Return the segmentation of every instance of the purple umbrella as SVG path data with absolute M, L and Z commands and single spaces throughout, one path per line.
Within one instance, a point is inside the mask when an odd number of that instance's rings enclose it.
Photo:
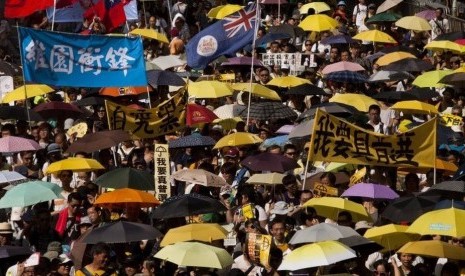
M 220 65 L 225 66 L 245 66 L 243 65 L 250 66 L 252 63 L 252 59 L 253 61 L 254 66 L 262 66 L 263 68 L 264 64 L 259 60 L 251 57 L 243 56 L 241 57 L 236 57 L 230 58 L 225 62 L 224 62 Z
M 276 131 L 276 134 L 288 134 L 297 126 L 293 125 L 284 125 Z
M 360 183 L 351 187 L 344 192 L 340 197 L 360 197 L 376 199 L 394 199 L 400 197 L 397 193 L 387 186 L 383 185 L 368 183 Z
M 422 18 L 423 18 L 427 20 L 431 20 L 435 18 L 436 17 L 436 13 L 435 10 L 426 10 L 419 12 L 414 15 Z

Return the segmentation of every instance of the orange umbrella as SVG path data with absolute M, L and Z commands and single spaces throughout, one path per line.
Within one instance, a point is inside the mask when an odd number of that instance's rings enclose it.
M 435 161 L 436 169 L 439 170 L 443 171 L 443 173 L 447 175 L 451 175 L 455 173 L 458 169 L 458 167 L 453 163 L 437 158 L 436 159 L 436 163 Z M 421 173 L 427 173 L 432 168 L 409 168 L 399 167 L 398 169 L 399 171 Z
M 101 95 L 115 97 L 132 95 L 136 95 L 144 93 L 151 92 L 152 90 L 153 89 L 149 86 L 138 86 L 134 87 L 106 87 L 101 89 L 99 94 Z
M 133 204 L 142 207 L 151 207 L 156 206 L 161 204 L 152 194 L 138 190 L 127 188 L 119 189 L 114 191 L 105 193 L 99 196 L 95 202 L 95 205 L 118 205 L 116 204 L 124 205 L 128 205 Z

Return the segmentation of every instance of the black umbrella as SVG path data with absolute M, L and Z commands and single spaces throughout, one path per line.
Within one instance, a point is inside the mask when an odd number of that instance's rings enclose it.
M 285 94 L 290 95 L 327 95 L 322 88 L 312 84 L 304 84 L 296 86 L 295 86 L 286 91 Z
M 40 121 L 44 120 L 41 115 L 40 115 L 36 112 L 32 110 L 28 110 L 24 107 L 18 106 L 0 106 L 0 118 L 3 119 L 10 119 L 30 121 Z M 28 113 L 29 111 L 29 115 L 28 117 Z
M 439 35 L 433 40 L 438 41 L 445 40 L 454 41 L 460 39 L 461 39 L 465 38 L 465 31 L 458 31 L 456 32 L 451 32 Z
M 22 74 L 22 70 L 18 65 L 14 64 L 1 60 L 0 61 L 0 76 L 19 76 Z
M 100 242 L 109 243 L 126 243 L 139 241 L 146 240 L 153 240 L 163 235 L 160 231 L 150 225 L 125 221 L 119 221 L 117 222 L 106 225 L 96 228 L 92 229 L 90 233 L 81 241 L 84 243 L 91 244 L 95 244 Z
M 75 153 L 80 152 L 91 153 L 103 149 L 109 148 L 117 145 L 120 143 L 131 139 L 131 137 L 126 131 L 120 130 L 109 130 L 107 131 L 101 131 L 87 134 L 82 138 L 72 143 L 66 152 Z
M 117 189 L 122 188 L 128 188 L 140 190 L 154 190 L 155 184 L 153 175 L 146 171 L 137 170 L 132 168 L 117 168 L 119 169 L 112 170 L 102 175 L 95 180 L 95 184 L 96 184 L 102 187 Z
M 417 49 L 412 47 L 408 47 L 400 45 L 399 46 L 387 47 L 386 47 L 379 51 L 385 54 L 401 51 L 404 52 L 408 52 L 416 56 L 418 56 L 419 53 Z
M 155 209 L 152 214 L 152 217 L 156 219 L 164 219 L 191 216 L 209 213 L 215 213 L 224 211 L 228 210 L 226 208 L 222 203 L 215 199 L 197 194 L 186 194 L 184 195 L 171 197 L 169 198 Z
M 92 97 L 87 97 L 77 101 L 74 103 L 78 106 L 94 106 L 99 105 L 97 106 L 102 106 L 105 104 L 105 100 L 103 97 L 99 97 L 91 96 Z
M 29 247 L 17 246 L 12 246 L 6 245 L 4 246 L 0 246 L 0 259 L 7 258 L 15 256 L 28 256 L 32 254 L 33 253 Z
M 415 195 L 400 197 L 396 199 L 389 204 L 381 215 L 383 217 L 395 223 L 399 223 L 412 222 L 421 215 L 426 212 L 431 211 L 439 200 L 441 196 L 427 196 L 423 194 L 419 195 Z
M 411 100 L 418 100 L 418 98 L 414 95 L 408 92 L 398 91 L 385 91 L 377 94 L 373 96 L 374 99 L 379 100 L 384 102 L 393 103 L 400 101 Z
M 323 103 L 314 106 L 299 115 L 298 120 L 299 121 L 303 120 L 307 118 L 314 118 L 316 112 L 319 107 L 321 110 L 338 117 L 349 117 L 358 112 L 356 109 L 350 106 L 339 103 Z
M 464 195 L 465 195 L 465 182 L 460 180 L 456 180 L 454 181 L 446 181 L 433 185 L 427 192 L 437 193 L 438 194 L 446 198 L 457 199 L 462 200 Z
M 440 94 L 434 90 L 432 90 L 429 88 L 414 88 L 408 92 L 413 95 L 418 99 L 421 100 L 430 99 L 438 97 L 440 97 Z
M 288 39 L 292 37 L 289 33 L 273 33 L 269 32 L 262 37 L 257 40 L 256 41 L 256 45 L 260 45 L 277 40 L 284 39 Z
M 290 170 L 300 167 L 300 165 L 293 159 L 286 157 L 282 155 L 265 152 L 255 155 L 250 156 L 244 159 L 241 163 L 244 166 L 253 171 L 267 171 L 283 173 Z
M 272 120 L 285 119 L 289 119 L 293 120 L 297 117 L 297 113 L 291 108 L 285 105 L 280 102 L 274 101 L 273 102 L 269 101 L 270 102 L 261 102 L 255 103 L 250 106 L 250 117 L 259 120 Z M 239 115 L 243 118 L 246 118 L 248 114 L 248 109 L 244 109 Z
M 283 25 L 274 26 L 270 27 L 269 32 L 270 33 L 283 33 L 287 34 L 292 37 L 305 35 L 305 31 L 303 31 L 303 29 L 299 27 L 292 26 L 288 24 L 281 24 Z
M 465 73 L 454 73 L 443 77 L 439 82 L 440 83 L 452 85 L 457 87 L 461 87 L 461 88 L 465 87 Z
M 420 59 L 414 58 L 406 58 L 389 64 L 383 67 L 383 70 L 390 71 L 403 71 L 407 70 L 409 72 L 416 72 L 427 71 L 431 69 L 433 69 L 433 65 L 430 63 Z
M 148 82 L 151 86 L 156 87 L 159 85 L 182 86 L 184 86 L 186 83 L 182 78 L 175 73 L 170 71 L 160 70 L 150 70 L 146 72 L 147 76 Z
M 359 42 L 356 40 L 352 39 L 352 37 L 346 34 L 338 34 L 340 35 L 336 35 L 332 36 L 322 39 L 320 43 L 323 44 L 327 45 L 336 44 L 349 44 Z
M 354 235 L 354 236 L 347 237 L 339 239 L 338 241 L 347 246 L 351 248 L 359 253 L 364 256 L 368 256 L 370 254 L 378 251 L 383 249 L 384 247 L 381 245 L 362 236 L 358 236 Z
M 177 139 L 169 141 L 169 148 L 181 148 L 196 147 L 200 147 L 213 146 L 217 143 L 214 139 L 209 136 L 203 136 L 197 133 L 181 137 Z

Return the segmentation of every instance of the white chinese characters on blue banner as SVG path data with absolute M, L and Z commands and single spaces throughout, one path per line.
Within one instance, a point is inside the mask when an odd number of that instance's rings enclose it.
M 22 51 L 22 59 L 25 81 L 30 82 L 47 84 L 56 86 L 103 87 L 143 86 L 147 85 L 142 43 L 141 38 L 116 37 L 95 35 L 84 35 L 61 33 L 37 30 L 26 28 L 19 28 Z

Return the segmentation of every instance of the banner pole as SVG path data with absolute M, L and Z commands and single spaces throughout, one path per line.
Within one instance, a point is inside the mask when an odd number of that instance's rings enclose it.
M 304 190 L 306 183 L 306 181 L 307 177 L 306 177 L 310 159 L 313 158 L 313 153 L 312 155 L 314 143 L 314 135 L 317 123 L 320 113 L 320 108 L 317 108 L 315 115 L 312 132 L 310 139 L 310 143 L 307 157 L 307 161 L 304 173 L 303 188 Z
M 434 121 L 435 119 L 434 130 L 434 160 L 433 175 L 434 179 L 433 182 L 433 186 L 436 185 L 437 179 L 436 181 L 437 173 L 437 168 L 436 161 L 437 155 L 436 150 L 437 152 L 437 138 L 438 120 L 438 115 L 436 115 Z
M 54 0 L 53 11 L 52 18 L 52 22 L 51 31 L 54 31 L 55 18 L 56 8 L 57 0 Z
M 250 122 L 250 110 L 252 98 L 252 90 L 253 86 L 252 86 L 254 75 L 254 54 L 256 43 L 257 35 L 260 23 L 260 7 L 259 0 L 257 0 L 256 3 L 256 18 L 255 22 L 253 39 L 252 46 L 252 56 L 250 72 L 250 77 L 249 90 L 247 109 L 247 114 L 246 125 L 248 126 Z
M 23 60 L 22 55 L 23 57 L 23 51 L 21 45 L 21 35 L 19 29 L 18 21 L 16 21 L 16 26 L 18 33 L 18 41 L 19 47 L 20 59 L 22 67 L 22 74 L 24 90 L 25 102 L 26 111 L 28 120 L 29 129 L 30 133 L 32 131 L 30 115 L 30 111 L 27 95 L 27 87 L 25 82 L 25 78 L 24 67 Z

